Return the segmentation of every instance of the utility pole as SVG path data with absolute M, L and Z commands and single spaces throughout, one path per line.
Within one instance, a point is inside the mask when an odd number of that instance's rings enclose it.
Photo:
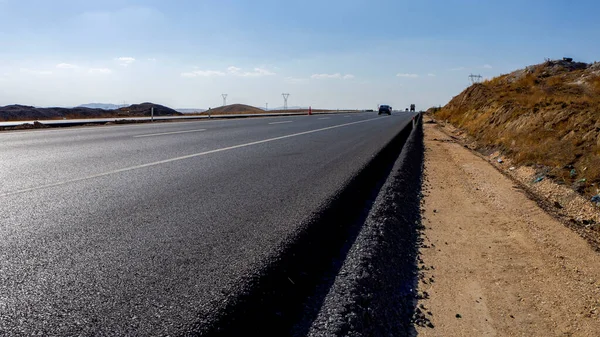
M 471 74 L 468 76 L 471 82 L 471 84 L 480 83 L 481 83 L 482 79 L 482 76 L 478 74 L 478 75 Z
M 287 110 L 288 108 L 288 98 L 290 94 L 288 93 L 282 93 L 282 94 L 284 101 L 284 110 Z
M 223 102 L 223 106 L 227 105 L 226 104 L 226 102 L 228 94 L 222 94 Z

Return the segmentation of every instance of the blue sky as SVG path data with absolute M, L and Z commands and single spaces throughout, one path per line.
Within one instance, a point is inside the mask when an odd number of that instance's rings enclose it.
M 551 58 L 571 57 L 586 62 L 599 61 L 600 3 L 595 1 L 523 0 L 488 1 L 472 0 L 313 1 L 233 0 L 208 1 L 160 0 L 0 0 L 0 105 L 21 104 L 44 106 L 70 106 L 88 102 L 131 103 L 150 101 L 178 108 L 221 106 L 221 93 L 228 93 L 228 102 L 275 107 L 282 105 L 281 93 L 290 92 L 289 105 L 335 108 L 372 108 L 384 103 L 402 109 L 414 102 L 419 109 L 444 104 L 468 85 L 468 74 L 473 73 L 489 78 Z

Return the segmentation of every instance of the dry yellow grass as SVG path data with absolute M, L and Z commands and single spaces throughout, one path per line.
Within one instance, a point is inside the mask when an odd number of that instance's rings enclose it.
M 436 118 L 449 121 L 475 138 L 482 147 L 500 150 L 514 159 L 518 164 L 533 165 L 543 165 L 550 175 L 569 184 L 574 184 L 576 188 L 589 194 L 596 194 L 600 176 L 600 76 L 581 64 L 571 64 L 563 62 L 549 62 L 489 80 L 483 83 L 473 85 L 457 96 L 444 107 L 434 112 Z M 578 172 L 573 178 L 570 173 L 573 168 Z

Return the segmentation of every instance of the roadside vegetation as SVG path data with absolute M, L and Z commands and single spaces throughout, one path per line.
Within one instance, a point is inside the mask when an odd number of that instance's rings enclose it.
M 561 184 L 567 184 L 587 196 L 599 194 L 600 171 L 600 63 L 588 64 L 559 59 L 532 66 L 471 86 L 455 97 L 445 107 L 428 110 L 439 120 L 446 121 L 463 130 L 476 141 L 477 150 L 485 151 L 498 151 L 512 159 L 515 164 L 533 166 L 546 177 L 553 178 Z

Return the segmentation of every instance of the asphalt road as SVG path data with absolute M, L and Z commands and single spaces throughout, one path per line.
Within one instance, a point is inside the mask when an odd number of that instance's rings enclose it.
M 243 276 L 261 264 L 273 249 L 405 126 L 413 116 L 402 112 L 383 117 L 371 112 L 349 114 L 149 124 L 0 133 L 0 335 L 126 335 L 154 335 L 179 334 L 202 319 L 198 315 L 208 305 L 222 300 Z

